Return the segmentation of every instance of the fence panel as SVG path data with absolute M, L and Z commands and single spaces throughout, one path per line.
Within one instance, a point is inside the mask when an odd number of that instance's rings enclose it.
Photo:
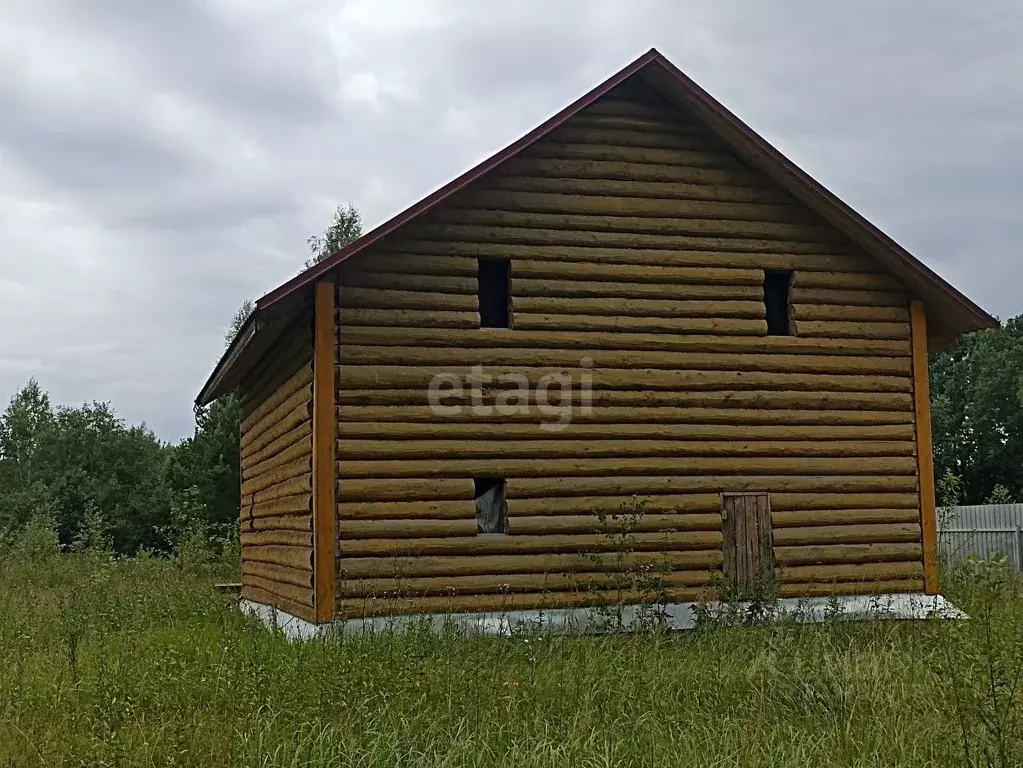
M 944 516 L 939 513 L 939 545 L 943 559 L 952 562 L 963 560 L 972 555 L 987 557 L 994 553 L 1006 556 L 1014 570 L 1023 571 L 1023 504 L 1007 504 L 1003 505 L 980 505 L 956 507 L 952 515 Z

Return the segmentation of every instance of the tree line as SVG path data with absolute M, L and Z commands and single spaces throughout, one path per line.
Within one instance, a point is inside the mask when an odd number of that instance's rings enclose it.
M 184 536 L 199 532 L 233 535 L 237 528 L 239 501 L 239 400 L 230 394 L 195 412 L 194 433 L 176 444 L 162 443 L 146 425 L 127 425 L 106 402 L 75 407 L 54 406 L 39 383 L 32 379 L 13 396 L 0 418 L 0 531 L 16 531 L 34 518 L 44 518 L 55 528 L 63 545 L 70 545 L 85 532 L 101 532 L 116 553 L 131 554 L 143 549 L 160 553 L 174 549 Z M 951 478 L 961 504 L 1023 501 L 1023 318 L 1022 314 L 1001 324 L 997 329 L 963 335 L 956 349 L 932 354 L 930 362 L 935 471 L 938 478 Z M 358 237 L 362 227 L 357 209 L 340 205 L 323 235 L 309 237 L 309 267 Z M 252 302 L 245 302 L 233 318 L 224 340 L 229 344 L 252 310 Z
M 84 532 L 100 531 L 115 553 L 131 554 L 143 549 L 155 552 L 174 550 L 183 538 L 196 532 L 233 534 L 239 509 L 239 399 L 231 393 L 204 408 L 196 409 L 193 435 L 175 444 L 163 443 L 146 425 L 127 425 L 108 403 L 94 403 L 73 407 L 52 405 L 48 394 L 34 378 L 15 393 L 0 418 L 0 534 L 21 529 L 33 518 L 43 518 L 57 531 L 61 544 L 68 547 Z M 332 220 L 322 234 L 308 237 L 310 256 L 304 267 L 310 267 L 361 236 L 361 215 L 353 205 L 337 206 Z M 253 302 L 245 300 L 232 319 L 224 341 L 228 345 L 253 310 Z

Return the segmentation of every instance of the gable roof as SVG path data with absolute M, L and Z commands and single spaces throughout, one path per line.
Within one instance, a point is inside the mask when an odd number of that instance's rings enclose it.
M 650 50 L 521 138 L 337 252 L 258 299 L 253 314 L 230 345 L 196 399 L 197 405 L 205 404 L 235 386 L 245 371 L 237 370 L 257 362 L 246 350 L 260 331 L 262 318 L 275 325 L 274 318 L 286 314 L 286 306 L 308 300 L 308 287 L 341 264 L 422 215 L 527 148 L 633 76 L 638 77 L 671 102 L 688 110 L 743 160 L 766 175 L 896 275 L 925 302 L 928 309 L 928 329 L 932 349 L 952 345 L 960 333 L 998 326 L 997 320 L 991 316 L 790 161 L 654 49 Z M 265 352 L 265 343 L 257 346 Z

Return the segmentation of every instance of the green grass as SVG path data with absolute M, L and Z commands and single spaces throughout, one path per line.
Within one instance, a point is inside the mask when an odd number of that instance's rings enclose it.
M 1022 761 L 1018 692 L 1012 685 L 1019 668 L 1023 601 L 1019 583 L 1003 575 L 962 578 L 954 596 L 983 617 L 969 622 L 879 622 L 727 629 L 640 636 L 469 638 L 411 633 L 294 644 L 248 620 L 212 588 L 215 568 L 185 569 L 168 560 L 117 561 L 90 554 L 37 558 L 8 554 L 0 558 L 0 766 L 69 765 L 608 766 L 702 766 L 965 765 L 1014 765 Z

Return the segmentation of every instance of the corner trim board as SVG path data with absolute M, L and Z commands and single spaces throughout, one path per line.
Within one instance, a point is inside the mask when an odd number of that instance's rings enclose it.
M 335 560 L 336 538 L 335 485 L 335 355 L 335 286 L 332 278 L 316 282 L 313 331 L 313 451 L 312 472 L 314 535 L 313 547 L 314 587 L 314 612 L 316 621 L 322 623 L 332 621 L 335 609 L 337 568 Z
M 937 595 L 939 587 L 937 540 L 937 524 L 929 384 L 927 328 L 925 306 L 921 300 L 914 299 L 910 301 L 912 348 L 913 389 L 919 483 L 920 517 L 921 522 L 925 594 Z

